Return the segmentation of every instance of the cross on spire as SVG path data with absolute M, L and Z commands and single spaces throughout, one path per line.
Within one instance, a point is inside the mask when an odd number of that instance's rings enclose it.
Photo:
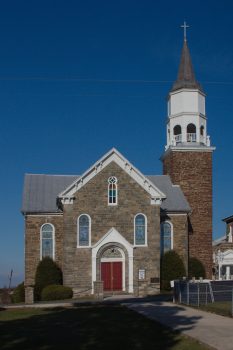
M 184 41 L 188 40 L 186 38 L 186 29 L 190 27 L 190 26 L 186 24 L 186 22 L 185 20 L 183 25 L 180 26 L 184 29 Z

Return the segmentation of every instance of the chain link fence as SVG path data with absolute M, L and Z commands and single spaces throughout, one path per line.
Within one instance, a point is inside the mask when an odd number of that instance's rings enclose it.
M 207 305 L 208 303 L 223 302 L 231 302 L 231 306 L 232 314 L 233 316 L 233 280 L 225 281 L 213 281 L 205 280 L 201 281 L 197 280 L 193 281 L 176 280 L 174 283 L 174 302 L 175 302 L 187 305 L 195 306 L 199 307 L 201 305 Z

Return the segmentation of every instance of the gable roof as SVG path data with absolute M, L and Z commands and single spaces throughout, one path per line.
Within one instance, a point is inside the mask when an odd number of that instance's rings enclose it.
M 134 166 L 117 150 L 113 148 L 108 152 L 87 170 L 83 175 L 78 178 L 69 186 L 59 194 L 59 198 L 61 198 L 64 203 L 68 202 L 72 202 L 74 194 L 78 191 L 93 178 L 112 162 L 114 162 L 141 186 L 144 190 L 150 194 L 152 203 L 158 203 L 160 204 L 162 200 L 166 198 L 165 194 L 152 182 L 145 176 Z
M 22 210 L 21 210 L 23 214 L 34 213 L 61 213 L 57 206 L 57 198 L 59 193 L 66 188 L 80 177 L 79 175 L 56 175 L 34 174 L 25 174 L 23 195 Z M 166 195 L 166 199 L 161 203 L 161 209 L 170 212 L 188 212 L 191 210 L 188 203 L 183 194 L 179 186 L 174 186 L 171 181 L 169 175 L 151 175 L 146 177 L 158 187 Z

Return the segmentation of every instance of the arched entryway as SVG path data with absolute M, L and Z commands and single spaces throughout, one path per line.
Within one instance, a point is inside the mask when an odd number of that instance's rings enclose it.
M 105 281 L 108 280 L 108 282 L 105 282 L 105 288 L 111 288 L 108 290 L 125 291 L 133 294 L 133 247 L 115 228 L 111 228 L 92 248 L 92 284 L 96 281 L 101 281 L 103 277 Z M 109 283 L 109 278 L 113 278 L 114 282 Z M 103 263 L 110 263 L 108 264 L 102 264 Z
M 103 281 L 103 287 L 104 291 L 121 291 L 125 290 L 125 256 L 124 251 L 120 248 L 114 245 L 109 246 L 104 250 L 100 259 L 100 280 Z

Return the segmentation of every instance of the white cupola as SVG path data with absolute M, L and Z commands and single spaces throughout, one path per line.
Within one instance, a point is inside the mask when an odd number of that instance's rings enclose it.
M 170 147 L 210 147 L 210 139 L 207 135 L 207 121 L 205 109 L 205 94 L 201 86 L 196 80 L 187 43 L 186 37 L 185 36 L 181 57 L 177 79 L 173 85 L 168 97 L 168 108 L 167 131 L 167 144 L 165 148 L 166 150 Z

